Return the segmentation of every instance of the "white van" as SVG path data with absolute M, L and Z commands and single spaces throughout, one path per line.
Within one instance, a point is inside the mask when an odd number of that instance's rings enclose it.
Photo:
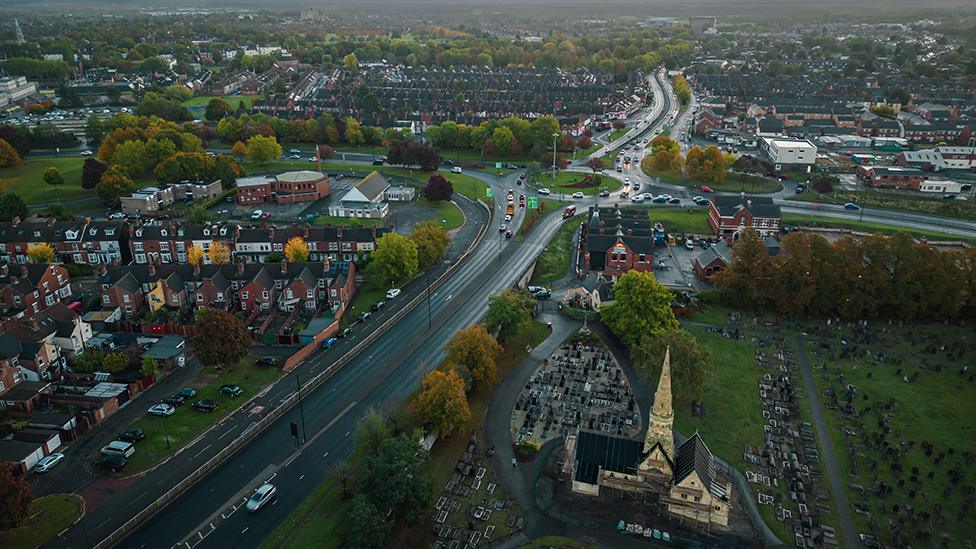
M 134 454 L 135 450 L 134 445 L 130 442 L 115 440 L 104 446 L 101 450 L 102 453 L 112 455 L 121 455 L 126 458 L 128 458 Z
M 457 174 L 461 174 L 462 172 L 462 168 L 458 166 L 454 166 L 456 167 L 452 167 L 451 172 Z

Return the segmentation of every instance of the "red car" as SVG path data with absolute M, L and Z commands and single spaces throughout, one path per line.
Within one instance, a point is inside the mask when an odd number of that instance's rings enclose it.
M 711 188 L 707 186 L 702 186 L 701 189 L 701 191 L 707 193 L 711 193 L 715 191 Z
M 272 215 L 271 212 L 264 211 L 262 215 L 262 219 L 270 219 Z

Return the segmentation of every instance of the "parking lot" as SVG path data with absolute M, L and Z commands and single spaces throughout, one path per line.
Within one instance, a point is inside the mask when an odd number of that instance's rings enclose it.
M 672 289 L 692 289 L 699 290 L 708 289 L 708 285 L 699 280 L 692 267 L 692 261 L 705 251 L 698 242 L 692 250 L 686 249 L 682 243 L 657 249 L 654 258 L 654 273 L 659 282 Z

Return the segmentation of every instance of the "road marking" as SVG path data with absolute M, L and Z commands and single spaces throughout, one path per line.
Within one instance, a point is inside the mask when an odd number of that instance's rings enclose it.
M 350 435 L 351 431 L 347 431 L 345 435 L 343 436 L 348 437 Z
M 245 527 L 242 531 L 241 533 L 242 535 L 246 533 L 246 532 L 249 528 L 250 527 Z
M 266 482 L 269 482 L 275 478 L 277 474 L 277 472 L 276 472 L 270 476 L 267 480 Z
M 201 541 L 202 539 L 203 541 L 203 536 L 201 532 L 198 531 L 198 535 Z
M 322 457 L 324 458 L 328 456 L 329 454 L 329 452 L 326 452 Z
M 195 454 L 194 454 L 193 458 L 195 458 L 202 454 L 202 453 L 206 451 L 212 447 L 212 444 L 209 444 L 204 448 Z
M 302 480 L 303 479 L 305 475 L 303 473 L 301 476 L 300 474 L 299 480 Z
M 218 440 L 231 433 L 234 429 L 234 427 L 232 427 L 232 428 L 227 431 L 226 431 L 219 436 L 218 435 Z

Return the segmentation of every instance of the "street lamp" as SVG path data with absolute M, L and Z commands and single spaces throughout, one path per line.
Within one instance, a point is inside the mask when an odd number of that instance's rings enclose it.
M 557 160 L 556 155 L 557 151 L 556 146 L 556 141 L 559 136 L 558 132 L 552 134 L 553 140 L 553 155 L 552 178 L 554 179 L 556 175 L 556 164 Z

